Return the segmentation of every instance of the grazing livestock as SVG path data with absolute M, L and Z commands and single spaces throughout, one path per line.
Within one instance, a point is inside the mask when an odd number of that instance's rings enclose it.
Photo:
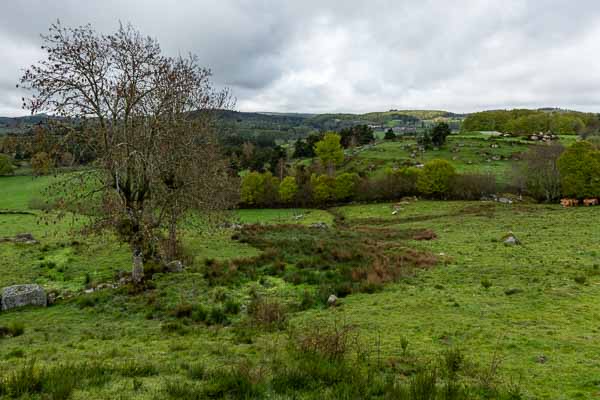
M 588 198 L 583 200 L 583 204 L 586 206 L 594 206 L 599 204 L 599 202 L 597 198 Z
M 573 207 L 578 205 L 579 204 L 579 200 L 575 199 L 562 198 L 560 204 L 564 207 Z

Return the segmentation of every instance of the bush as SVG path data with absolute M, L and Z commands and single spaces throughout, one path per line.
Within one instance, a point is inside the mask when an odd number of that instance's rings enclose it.
M 204 394 L 206 398 L 224 398 L 243 399 L 260 398 L 265 389 L 262 383 L 262 376 L 254 371 L 249 363 L 245 362 L 241 362 L 230 368 L 224 368 L 211 372 L 204 388 Z
M 287 320 L 287 310 L 285 306 L 276 300 L 265 298 L 261 296 L 258 296 L 248 305 L 248 315 L 251 317 L 254 324 L 259 327 L 267 329 L 283 329 Z
M 439 198 L 446 198 L 450 193 L 456 173 L 454 168 L 448 161 L 437 159 L 429 162 L 424 166 L 418 178 L 417 185 L 418 190 L 424 195 Z
M 439 122 L 441 123 L 436 124 L 433 129 L 431 135 L 431 140 L 433 145 L 439 147 L 443 146 L 445 144 L 447 136 L 448 136 L 452 133 L 448 124 L 444 122 Z
M 385 140 L 395 140 L 396 138 L 396 136 L 392 129 L 391 128 L 387 130 L 384 137 Z
M 590 142 L 582 141 L 574 144 L 563 153 L 558 160 L 558 167 L 560 174 L 562 193 L 564 196 L 577 198 L 600 197 L 600 181 L 598 177 L 600 174 L 600 150 L 597 150 Z
M 207 317 L 207 321 L 206 322 L 210 325 L 226 325 L 229 321 L 224 309 L 222 307 L 218 306 L 214 306 L 210 311 Z
M 332 194 L 333 198 L 338 201 L 348 200 L 354 196 L 356 187 L 359 180 L 358 175 L 353 173 L 343 173 L 336 176 Z
M 313 200 L 317 203 L 326 203 L 331 201 L 335 198 L 334 193 L 335 183 L 336 181 L 334 177 L 326 175 L 316 175 L 314 173 L 311 177 L 311 183 L 313 194 Z
M 229 314 L 234 315 L 239 313 L 240 311 L 240 304 L 234 300 L 232 299 L 228 299 L 224 304 L 224 310 L 226 314 Z
M 167 333 L 176 333 L 181 335 L 185 335 L 188 331 L 188 330 L 181 322 L 177 321 L 171 321 L 165 323 L 161 326 L 161 330 Z
M 172 314 L 177 318 L 191 317 L 193 309 L 192 305 L 188 303 L 180 303 L 173 309 Z
M 13 322 L 6 326 L 0 326 L 0 338 L 5 337 L 15 337 L 20 336 L 24 333 L 25 329 L 24 325 L 20 322 Z
M 483 197 L 489 196 L 497 192 L 496 176 L 492 174 L 484 174 L 467 173 L 461 174 L 455 176 L 452 182 L 452 197 L 457 199 L 468 200 L 478 200 Z
M 242 177 L 241 192 L 241 201 L 246 204 L 256 206 L 269 206 L 275 204 L 277 200 L 279 183 L 278 179 L 269 172 L 263 173 L 253 171 L 246 174 Z
M 298 186 L 294 177 L 290 176 L 286 176 L 281 182 L 279 186 L 279 200 L 283 203 L 288 204 L 294 201 L 298 192 Z
M 11 159 L 7 156 L 0 154 L 0 176 L 6 175 L 10 175 L 14 174 L 14 167 L 13 167 Z
M 416 184 L 420 173 L 420 169 L 412 167 L 394 170 L 390 168 L 385 171 L 385 175 L 381 178 L 365 178 L 360 181 L 356 191 L 358 199 L 367 201 L 378 200 L 394 200 L 406 196 L 416 195 L 417 191 Z

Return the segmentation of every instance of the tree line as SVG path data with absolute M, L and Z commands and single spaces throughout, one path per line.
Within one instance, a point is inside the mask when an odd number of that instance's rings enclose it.
M 551 132 L 555 134 L 566 135 L 572 135 L 581 134 L 590 129 L 597 130 L 598 124 L 598 118 L 595 114 L 570 111 L 551 110 L 553 111 L 520 109 L 502 110 L 486 111 L 469 114 L 462 123 L 461 131 L 465 132 L 474 131 L 495 131 L 520 135 L 528 135 L 543 132 Z

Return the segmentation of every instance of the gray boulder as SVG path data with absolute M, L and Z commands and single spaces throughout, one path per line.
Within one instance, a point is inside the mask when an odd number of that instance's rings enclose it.
M 47 297 L 45 291 L 40 285 L 34 284 L 26 284 L 22 285 L 16 285 L 4 288 L 2 291 L 2 310 L 4 311 L 20 307 L 31 305 L 45 307 L 47 306 Z
M 177 260 L 169 262 L 166 266 L 168 272 L 171 272 L 176 273 L 183 272 L 184 268 L 183 264 L 181 261 Z

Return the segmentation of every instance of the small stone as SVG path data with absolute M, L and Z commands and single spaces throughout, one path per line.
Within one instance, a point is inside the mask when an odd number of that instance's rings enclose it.
M 328 225 L 326 223 L 322 222 L 317 222 L 310 225 L 310 228 L 321 229 L 328 229 Z
M 328 299 L 327 302 L 328 306 L 332 307 L 337 305 L 338 299 L 337 295 L 331 294 Z
M 169 262 L 166 266 L 168 272 L 176 273 L 183 272 L 184 267 L 182 262 L 178 260 L 174 260 L 174 261 Z
M 544 355 L 541 355 L 537 357 L 537 362 L 541 364 L 543 364 L 547 362 L 548 358 Z
M 510 235 L 504 239 L 504 243 L 507 245 L 519 245 L 520 243 L 520 242 L 513 234 Z

